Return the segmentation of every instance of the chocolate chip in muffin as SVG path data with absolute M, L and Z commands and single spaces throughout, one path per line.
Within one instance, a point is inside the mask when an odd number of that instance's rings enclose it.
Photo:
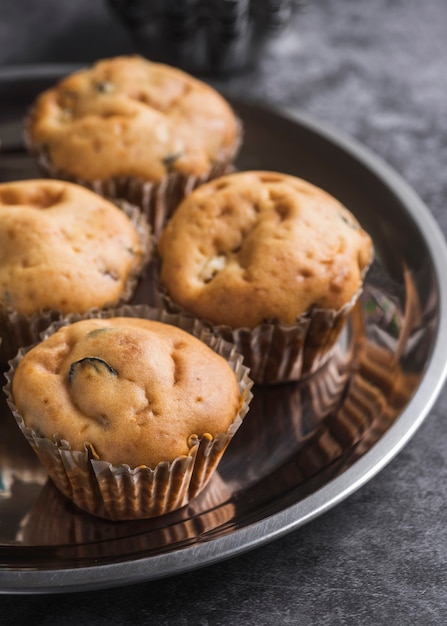
M 95 90 L 100 93 L 104 94 L 108 94 L 113 93 L 116 91 L 116 87 L 113 82 L 109 81 L 102 81 L 100 82 L 95 84 Z
M 183 156 L 183 152 L 178 152 L 169 155 L 164 158 L 163 161 L 164 164 L 168 170 L 171 169 L 174 163 Z
M 69 371 L 68 378 L 70 384 L 73 382 L 77 374 L 93 369 L 97 374 L 104 375 L 111 375 L 116 377 L 118 375 L 115 369 L 104 360 L 97 357 L 86 357 L 71 364 Z

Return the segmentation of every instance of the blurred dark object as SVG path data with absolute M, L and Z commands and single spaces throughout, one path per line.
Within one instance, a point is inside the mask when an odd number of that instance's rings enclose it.
M 282 33 L 298 10 L 305 2 L 301 0 L 108 0 L 109 5 L 127 27 L 140 53 L 153 61 L 165 62 L 182 68 L 192 73 L 224 75 L 254 67 L 265 47 Z

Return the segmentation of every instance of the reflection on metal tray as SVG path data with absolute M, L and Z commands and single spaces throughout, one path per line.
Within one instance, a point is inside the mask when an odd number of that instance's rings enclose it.
M 440 313 L 446 308 L 447 287 L 444 269 L 447 263 L 446 246 L 427 209 L 398 176 L 360 146 L 300 116 L 293 118 L 240 102 L 232 103 L 245 125 L 245 142 L 237 165 L 242 169 L 268 169 L 300 175 L 335 195 L 354 213 L 373 238 L 377 255 L 361 297 L 333 356 L 317 374 L 300 383 L 255 389 L 251 410 L 229 448 L 208 488 L 186 508 L 157 519 L 117 523 L 96 519 L 78 510 L 56 490 L 16 427 L 3 399 L 0 405 L 0 592 L 54 592 L 115 586 L 165 576 L 212 563 L 271 540 L 303 524 L 329 509 L 372 477 L 402 448 L 428 413 L 444 381 L 447 372 L 443 352 L 447 334 L 447 318 Z M 1 77 L 0 181 L 40 176 L 35 165 L 23 149 L 20 136 L 21 120 L 33 97 L 60 76 L 62 70 L 39 67 Z M 138 294 L 138 300 L 150 302 L 149 277 Z

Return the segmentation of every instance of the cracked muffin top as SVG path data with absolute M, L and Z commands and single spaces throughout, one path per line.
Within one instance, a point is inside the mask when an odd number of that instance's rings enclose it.
M 338 310 L 353 299 L 361 288 L 364 274 L 373 257 L 372 241 L 352 214 L 333 197 L 319 188 L 301 179 L 281 173 L 255 171 L 231 174 L 199 187 L 182 202 L 161 235 L 159 246 L 161 284 L 172 301 L 202 319 L 236 328 L 245 327 L 252 328 L 267 320 L 278 319 L 286 323 L 294 323 L 298 316 L 315 308 Z
M 231 161 L 240 144 L 240 125 L 227 101 L 211 87 L 180 70 L 166 65 L 151 62 L 139 56 L 123 56 L 100 61 L 91 67 L 76 72 L 62 80 L 54 87 L 42 93 L 33 104 L 26 126 L 26 138 L 31 151 L 39 153 L 56 168 L 69 176 L 90 181 L 124 176 L 151 181 L 160 181 L 171 171 L 198 176 L 207 174 L 216 163 Z
M 0 304 L 27 315 L 46 310 L 57 310 L 63 313 L 75 312 L 82 313 L 93 307 L 102 307 L 118 303 L 129 287 L 129 282 L 141 271 L 147 244 L 144 233 L 139 233 L 128 216 L 115 205 L 83 187 L 61 181 L 37 179 L 0 184 Z
M 108 319 L 88 319 L 63 327 L 28 352 L 20 362 L 14 375 L 12 391 L 15 403 L 27 426 L 48 439 L 63 439 L 69 442 L 72 450 L 82 450 L 87 442 L 96 457 L 116 465 L 127 464 L 133 467 L 140 465 L 155 467 L 160 461 L 170 461 L 187 453 L 200 437 L 208 432 L 212 437 L 226 432 L 238 415 L 242 401 L 237 377 L 226 360 L 197 338 L 176 327 L 160 322 L 136 318 L 115 317 Z

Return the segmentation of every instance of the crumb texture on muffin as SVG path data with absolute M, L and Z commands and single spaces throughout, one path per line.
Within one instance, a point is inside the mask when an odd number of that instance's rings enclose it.
M 100 459 L 118 465 L 155 467 L 159 462 L 170 461 L 187 454 L 204 434 L 214 436 L 226 432 L 238 415 L 242 402 L 237 378 L 227 361 L 198 339 L 185 331 L 164 323 L 144 319 L 115 317 L 108 319 L 89 319 L 65 326 L 28 352 L 18 365 L 13 381 L 13 399 L 26 425 L 43 437 L 68 441 L 72 450 L 82 450 L 87 442 Z
M 183 174 L 200 176 L 209 172 L 215 162 L 230 161 L 240 144 L 240 130 L 238 121 L 226 100 L 211 87 L 180 70 L 163 64 L 154 63 L 136 55 L 102 60 L 93 66 L 76 72 L 62 80 L 54 87 L 42 93 L 31 108 L 26 130 L 30 149 L 44 154 L 46 159 L 60 171 L 80 179 L 97 180 L 126 176 L 159 182 L 172 170 Z
M 0 184 L 0 304 L 27 315 L 46 310 L 83 313 L 93 307 L 101 307 L 119 302 L 129 278 L 141 265 L 144 253 L 138 232 L 122 210 L 94 193 L 76 185 L 59 181 L 37 179 Z
M 294 323 L 298 316 L 314 308 L 338 310 L 351 301 L 361 287 L 364 274 L 373 257 L 372 241 L 352 214 L 332 196 L 302 179 L 278 173 L 257 171 L 231 174 L 199 187 L 184 200 L 162 233 L 159 244 L 161 283 L 173 301 L 200 318 L 234 328 L 243 327 L 252 328 L 266 320 L 277 319 L 286 323 Z

